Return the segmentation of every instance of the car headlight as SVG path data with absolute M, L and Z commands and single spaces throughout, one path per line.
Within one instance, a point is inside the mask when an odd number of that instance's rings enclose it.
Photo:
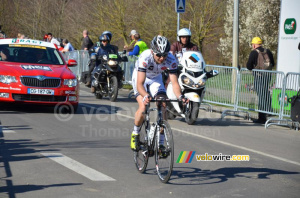
M 64 79 L 64 85 L 68 86 L 69 87 L 76 87 L 77 85 L 77 79 Z
M 181 78 L 183 83 L 184 84 L 188 86 L 193 86 L 194 84 L 193 80 L 192 80 L 186 76 L 182 76 Z
M 14 82 L 18 82 L 17 81 L 15 76 L 10 76 L 6 75 L 8 76 L 2 75 L 0 75 L 0 82 L 2 83 L 9 84 Z
M 117 61 L 109 60 L 108 63 L 108 65 L 113 66 L 117 65 L 118 64 Z

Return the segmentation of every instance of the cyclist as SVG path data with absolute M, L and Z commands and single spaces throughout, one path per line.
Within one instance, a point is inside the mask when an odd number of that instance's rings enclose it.
M 139 107 L 135 114 L 134 128 L 131 137 L 131 150 L 138 151 L 138 146 L 140 127 L 143 121 L 143 113 L 146 109 L 146 105 L 150 102 L 151 98 L 157 98 L 161 97 L 166 98 L 166 91 L 163 83 L 161 74 L 164 70 L 169 69 L 170 73 L 170 79 L 173 85 L 174 92 L 178 99 L 185 103 L 189 101 L 181 94 L 180 86 L 179 86 L 176 73 L 178 64 L 174 56 L 170 52 L 170 45 L 169 41 L 164 37 L 159 35 L 155 36 L 151 42 L 151 49 L 147 49 L 141 54 L 136 62 L 135 67 L 132 78 L 132 82 L 135 96 L 138 103 Z M 162 151 L 165 149 L 163 145 L 164 141 L 164 135 L 160 133 L 160 148 Z M 163 115 L 164 119 L 166 118 L 165 111 L 165 104 L 162 105 L 164 106 Z M 149 88 L 149 94 L 145 87 Z

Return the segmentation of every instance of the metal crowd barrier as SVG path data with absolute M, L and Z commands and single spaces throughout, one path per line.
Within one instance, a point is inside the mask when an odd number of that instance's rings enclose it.
M 290 123 L 298 130 L 299 126 L 299 122 L 293 122 L 290 118 L 290 111 L 291 105 L 288 101 L 288 99 L 296 95 L 300 87 L 300 73 L 287 73 L 286 76 L 283 72 L 262 70 L 254 70 L 250 71 L 244 68 L 239 71 L 237 68 L 225 66 L 207 65 L 206 68 L 206 72 L 214 69 L 219 71 L 219 75 L 217 77 L 209 79 L 206 84 L 206 91 L 203 105 L 210 105 L 205 103 L 207 103 L 225 106 L 233 108 L 233 110 L 231 109 L 224 110 L 221 117 L 222 119 L 227 115 L 231 115 L 250 119 L 249 112 L 259 112 L 274 116 L 278 116 L 278 118 L 272 118 L 268 119 L 264 127 L 267 128 L 271 125 L 282 125 L 291 127 Z M 89 55 L 88 51 L 80 50 L 68 52 L 63 54 L 65 60 L 74 59 L 78 62 L 78 66 L 70 68 L 80 81 L 81 73 L 88 70 Z M 124 72 L 124 84 L 131 84 L 132 75 L 137 57 L 133 56 L 128 56 L 128 62 L 120 64 Z
M 132 75 L 135 65 L 135 63 L 138 58 L 139 57 L 133 56 L 128 56 L 128 62 L 124 63 L 124 69 L 123 67 L 124 73 L 124 84 L 130 84 L 131 86 L 132 82 Z
M 77 61 L 78 65 L 75 67 L 70 67 L 70 69 L 77 77 L 80 81 L 81 74 L 82 72 L 87 71 L 89 70 L 88 65 L 90 59 L 89 54 L 87 50 L 76 50 L 74 51 L 67 52 L 62 54 L 67 62 L 69 59 L 73 59 Z M 128 62 L 124 62 L 120 65 L 124 72 L 124 84 L 131 84 L 131 80 L 133 71 L 135 64 L 136 59 L 137 61 L 137 57 L 133 56 L 128 56 Z M 120 52 L 119 53 L 122 57 L 123 53 L 122 55 L 123 52 Z
M 292 121 L 290 118 L 291 110 L 291 105 L 288 101 L 288 99 L 296 95 L 298 91 L 300 88 L 300 73 L 296 73 L 291 72 L 287 73 L 284 79 L 281 90 L 276 90 L 276 98 L 280 98 L 280 114 L 278 119 L 276 118 L 272 118 L 267 121 L 265 125 L 265 129 L 272 125 L 280 125 L 292 127 L 293 125 L 298 131 L 299 127 L 299 122 Z M 290 126 L 289 122 L 290 123 L 292 124 Z
M 87 50 L 74 50 L 76 51 L 72 51 L 63 53 L 63 55 L 66 61 L 70 60 L 68 59 L 73 59 L 77 61 L 77 66 L 75 67 L 70 67 L 70 69 L 77 77 L 80 81 L 81 75 L 81 73 L 88 70 L 89 55 Z
M 206 71 L 217 70 L 219 73 L 219 75 L 215 77 L 208 80 L 206 84 L 206 88 L 205 95 L 203 101 L 208 103 L 231 107 L 234 109 L 232 110 L 225 110 L 222 114 L 222 118 L 224 118 L 226 114 L 227 115 L 232 115 L 242 117 L 241 113 L 246 115 L 246 117 L 249 117 L 247 112 L 239 111 L 238 110 L 236 105 L 237 97 L 236 93 L 238 89 L 239 75 L 239 71 L 238 69 L 234 67 L 222 66 L 211 65 L 207 65 L 205 69 Z

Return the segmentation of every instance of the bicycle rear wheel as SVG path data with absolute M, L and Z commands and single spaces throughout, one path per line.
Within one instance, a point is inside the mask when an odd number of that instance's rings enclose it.
M 169 125 L 166 121 L 163 121 L 161 127 L 163 127 L 164 131 L 165 140 L 164 141 L 165 152 L 162 153 L 160 149 L 156 138 L 155 139 L 155 160 L 157 173 L 159 178 L 161 182 L 166 183 L 168 182 L 171 176 L 173 170 L 174 156 L 174 147 L 173 136 L 172 131 Z M 156 132 L 159 133 L 161 132 Z
M 146 140 L 147 137 L 146 130 L 144 122 L 142 126 L 141 126 L 139 147 L 139 151 L 135 152 L 134 150 L 134 160 L 137 170 L 141 173 L 142 173 L 146 170 L 148 162 L 149 155 L 148 148 L 148 144 Z

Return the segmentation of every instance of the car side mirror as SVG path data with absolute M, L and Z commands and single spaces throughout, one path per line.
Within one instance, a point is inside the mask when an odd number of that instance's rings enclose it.
M 77 66 L 77 61 L 72 59 L 69 59 L 67 65 L 69 67 L 73 67 Z

